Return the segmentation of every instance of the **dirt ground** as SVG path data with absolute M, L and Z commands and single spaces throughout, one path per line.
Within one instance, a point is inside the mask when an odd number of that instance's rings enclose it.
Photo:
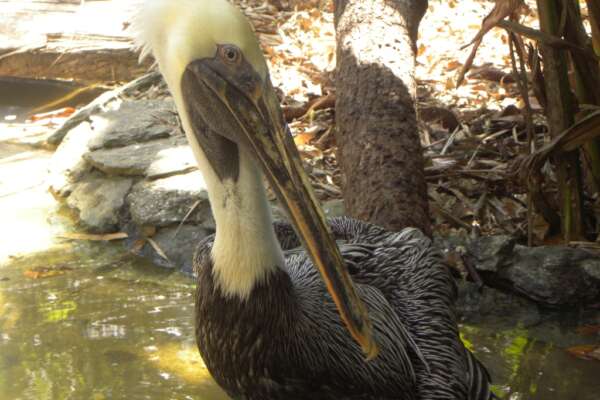
M 456 86 L 457 78 L 471 51 L 469 44 L 481 27 L 482 21 L 494 6 L 494 2 L 479 0 L 430 0 L 428 11 L 420 26 L 416 64 L 418 83 L 418 110 L 421 121 L 419 132 L 426 156 L 426 169 L 432 218 L 436 232 L 443 235 L 478 235 L 506 233 L 527 239 L 527 188 L 514 174 L 514 162 L 528 153 L 526 123 L 522 112 L 524 104 L 513 76 L 507 31 L 496 28 L 486 34 L 463 84 Z M 273 82 L 279 92 L 290 128 L 305 159 L 318 195 L 323 200 L 341 197 L 342 178 L 336 162 L 335 123 L 335 35 L 332 0 L 315 0 L 304 2 L 305 8 L 277 8 L 273 4 L 287 4 L 287 1 L 240 0 L 236 1 L 253 23 L 269 63 Z M 534 94 L 530 91 L 529 96 L 533 113 L 533 142 L 537 149 L 548 141 L 545 119 Z M 534 214 L 532 227 L 535 244 L 557 241 L 548 235 L 549 225 L 540 217 Z M 524 25 L 537 28 L 534 0 L 527 0 L 519 21 Z M 556 209 L 553 172 L 550 168 L 546 174 L 549 178 L 543 189 L 550 205 Z M 49 129 L 59 125 L 71 112 L 46 116 L 44 124 Z M 588 215 L 600 215 L 599 199 L 585 198 L 585 205 Z M 155 87 L 133 97 L 159 97 L 168 95 L 163 87 Z M 125 14 L 121 32 L 115 35 L 128 40 L 127 23 L 130 14 Z M 597 231 L 591 217 L 586 228 L 595 235 Z

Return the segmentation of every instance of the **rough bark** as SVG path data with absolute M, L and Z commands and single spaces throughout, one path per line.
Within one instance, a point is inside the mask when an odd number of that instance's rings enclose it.
M 336 112 L 337 138 L 339 148 L 338 159 L 345 177 L 344 196 L 348 213 L 353 217 L 378 224 L 389 229 L 397 230 L 409 226 L 418 227 L 427 234 L 431 233 L 424 170 L 424 165 L 416 121 L 415 103 L 416 85 L 414 74 L 414 56 L 418 25 L 427 7 L 427 0 L 335 0 L 335 19 L 337 38 Z
M 574 122 L 574 98 L 569 84 L 566 52 L 544 44 L 539 47 L 543 58 L 543 69 L 547 103 L 545 110 L 551 137 L 555 137 L 571 126 Z M 581 239 L 583 232 L 583 223 L 582 212 L 583 206 L 581 172 L 578 151 L 556 156 L 553 161 L 557 168 L 557 176 L 561 208 L 561 228 L 565 241 Z M 554 0 L 537 0 L 538 10 L 540 17 L 540 28 L 543 32 L 556 36 L 560 36 L 560 13 L 562 1 Z

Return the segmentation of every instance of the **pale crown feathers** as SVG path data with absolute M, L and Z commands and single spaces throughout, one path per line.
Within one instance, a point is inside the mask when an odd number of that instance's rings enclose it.
M 135 43 L 141 49 L 140 60 L 152 54 L 172 90 L 174 85 L 178 85 L 184 70 L 192 60 L 214 56 L 218 44 L 233 44 L 239 47 L 246 58 L 264 80 L 267 75 L 267 65 L 256 37 L 247 19 L 236 7 L 225 0 L 144 0 L 138 13 L 134 18 L 130 29 L 134 36 Z

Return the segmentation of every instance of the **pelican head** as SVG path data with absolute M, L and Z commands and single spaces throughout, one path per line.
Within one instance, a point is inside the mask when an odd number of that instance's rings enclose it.
M 248 21 L 238 9 L 225 0 L 147 0 L 133 25 L 143 56 L 153 54 L 174 98 L 185 132 L 207 184 L 217 228 L 212 253 L 214 275 L 224 293 L 244 299 L 248 298 L 254 285 L 264 279 L 271 268 L 283 267 L 283 256 L 273 232 L 270 213 L 262 185 L 261 172 L 266 176 L 279 200 L 287 211 L 314 264 L 319 270 L 349 331 L 360 344 L 368 357 L 376 356 L 377 347 L 372 337 L 371 326 L 364 306 L 355 291 L 338 248 L 330 233 L 301 164 L 299 155 L 284 119 L 268 73 L 268 68 L 257 39 Z

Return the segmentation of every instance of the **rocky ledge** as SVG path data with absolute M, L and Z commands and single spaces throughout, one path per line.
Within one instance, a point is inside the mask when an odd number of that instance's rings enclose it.
M 192 153 L 179 127 L 173 103 L 169 99 L 124 101 L 116 99 L 68 131 L 54 155 L 49 183 L 50 191 L 73 211 L 82 229 L 90 233 L 102 234 L 125 231 L 129 234 L 131 248 L 160 265 L 190 273 L 192 256 L 196 243 L 215 230 L 204 179 L 196 169 Z M 569 306 L 600 301 L 600 260 L 596 254 L 584 250 L 558 246 L 529 248 L 518 245 L 514 239 L 506 236 L 493 236 L 462 243 L 462 259 L 478 271 L 485 283 L 484 287 L 460 280 L 458 308 L 461 314 L 512 313 L 514 309 L 524 310 L 523 320 L 535 320 L 538 308 L 531 301 L 544 306 Z M 342 200 L 332 200 L 323 205 L 328 216 L 344 215 L 344 208 Z M 284 219 L 283 214 L 274 206 L 275 219 Z M 442 240 L 439 245 L 445 252 L 449 248 Z
M 124 231 L 130 236 L 129 244 L 132 249 L 153 260 L 156 264 L 190 273 L 192 256 L 196 243 L 215 230 L 204 181 L 196 166 L 190 147 L 179 127 L 174 105 L 170 99 L 139 100 L 124 101 L 115 99 L 68 131 L 54 154 L 48 181 L 50 191 L 73 212 L 81 229 L 91 234 L 104 234 Z M 344 210 L 342 200 L 333 200 L 323 205 L 328 216 L 342 215 Z M 274 205 L 273 212 L 275 219 L 284 219 L 283 215 Z
M 571 306 L 594 303 L 600 300 L 600 258 L 597 253 L 583 249 L 563 246 L 548 246 L 528 247 L 517 244 L 515 239 L 509 236 L 500 236 L 483 237 L 472 241 L 467 245 L 466 261 L 475 267 L 487 285 L 498 288 L 506 289 L 531 299 L 543 305 L 551 307 Z

